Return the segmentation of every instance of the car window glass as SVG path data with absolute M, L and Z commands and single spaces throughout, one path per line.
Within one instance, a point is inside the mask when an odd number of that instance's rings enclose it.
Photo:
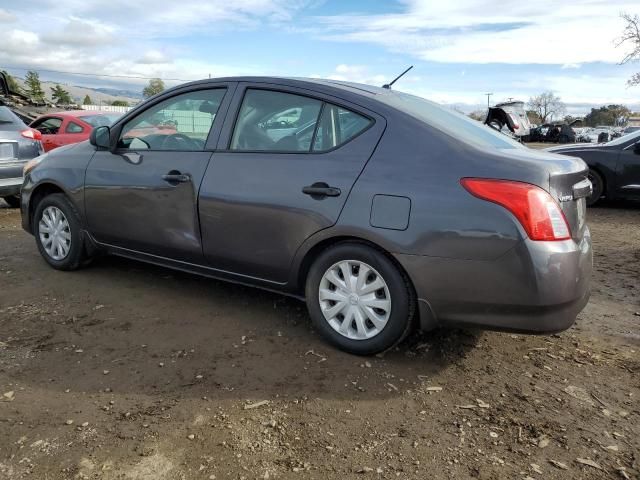
M 244 97 L 236 123 L 231 143 L 231 150 L 256 151 L 305 152 L 310 150 L 312 138 L 321 108 L 323 102 L 305 96 L 266 90 L 248 89 Z
M 144 111 L 129 121 L 123 126 L 118 144 L 118 148 L 147 149 L 166 151 L 174 150 L 183 151 L 200 151 L 204 149 L 205 143 L 226 89 L 220 88 L 194 91 L 175 96 L 163 101 Z
M 83 128 L 83 127 L 74 122 L 69 122 L 65 130 L 66 133 L 82 133 L 84 129 Z
M 466 143 L 470 143 L 486 147 L 487 146 L 500 149 L 517 149 L 527 148 L 494 129 L 453 110 L 416 96 L 396 91 L 377 96 L 383 102 L 408 114 L 430 126 L 446 133 Z
M 107 126 L 111 125 L 120 118 L 121 114 L 97 114 L 93 115 L 85 115 L 78 117 L 83 121 L 90 124 L 92 127 Z
M 62 125 L 62 119 L 54 117 L 49 117 L 40 120 L 34 123 L 32 127 L 44 134 L 54 135 L 58 133 L 61 125 Z
M 343 144 L 364 130 L 371 124 L 371 120 L 363 116 L 356 113 L 334 105 L 326 103 L 317 130 L 312 151 L 324 151 L 332 149 Z

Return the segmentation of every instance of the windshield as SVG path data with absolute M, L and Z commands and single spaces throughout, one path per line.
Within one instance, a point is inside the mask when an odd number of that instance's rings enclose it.
M 122 115 L 116 114 L 107 114 L 103 115 L 96 115 L 80 116 L 79 118 L 88 123 L 93 127 L 104 126 L 110 126 Z
M 485 125 L 462 114 L 417 96 L 395 91 L 391 94 L 377 96 L 381 101 L 422 121 L 427 124 L 464 142 L 471 143 L 481 146 L 502 149 L 526 148 L 519 143 Z
M 628 142 L 632 142 L 636 140 L 640 140 L 640 131 L 636 131 L 631 133 L 623 135 L 609 142 L 607 142 L 607 145 L 611 145 L 615 146 L 618 145 L 622 145 Z
M 0 123 L 4 124 L 8 124 L 21 123 L 20 119 L 7 108 L 8 107 L 0 106 Z

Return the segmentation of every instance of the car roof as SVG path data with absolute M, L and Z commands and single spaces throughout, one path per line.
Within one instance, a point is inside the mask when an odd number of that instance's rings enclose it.
M 295 77 L 257 76 L 238 76 L 236 77 L 223 77 L 199 80 L 179 85 L 173 88 L 179 89 L 186 86 L 197 85 L 205 85 L 211 83 L 226 82 L 268 83 L 302 87 L 319 86 L 326 87 L 364 96 L 373 97 L 380 95 L 388 94 L 392 90 L 365 84 L 328 79 Z
M 65 116 L 78 117 L 92 115 L 99 115 L 112 114 L 117 112 L 98 111 L 88 110 L 63 110 L 65 111 L 53 112 L 48 113 L 45 115 L 52 115 Z

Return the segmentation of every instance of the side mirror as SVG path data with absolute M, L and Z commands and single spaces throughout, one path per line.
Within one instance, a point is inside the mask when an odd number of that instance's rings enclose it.
M 100 126 L 93 129 L 90 134 L 89 140 L 92 145 L 100 149 L 110 149 L 110 127 L 106 126 Z

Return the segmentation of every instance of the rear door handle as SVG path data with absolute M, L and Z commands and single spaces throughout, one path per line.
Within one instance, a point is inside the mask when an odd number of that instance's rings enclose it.
M 183 183 L 189 182 L 192 178 L 187 174 L 181 174 L 180 172 L 172 171 L 167 174 L 162 175 L 162 179 L 172 184 Z
M 327 184 L 323 182 L 317 182 L 311 185 L 303 187 L 302 192 L 315 198 L 328 197 L 336 197 L 341 194 L 341 190 L 335 187 L 331 187 Z

